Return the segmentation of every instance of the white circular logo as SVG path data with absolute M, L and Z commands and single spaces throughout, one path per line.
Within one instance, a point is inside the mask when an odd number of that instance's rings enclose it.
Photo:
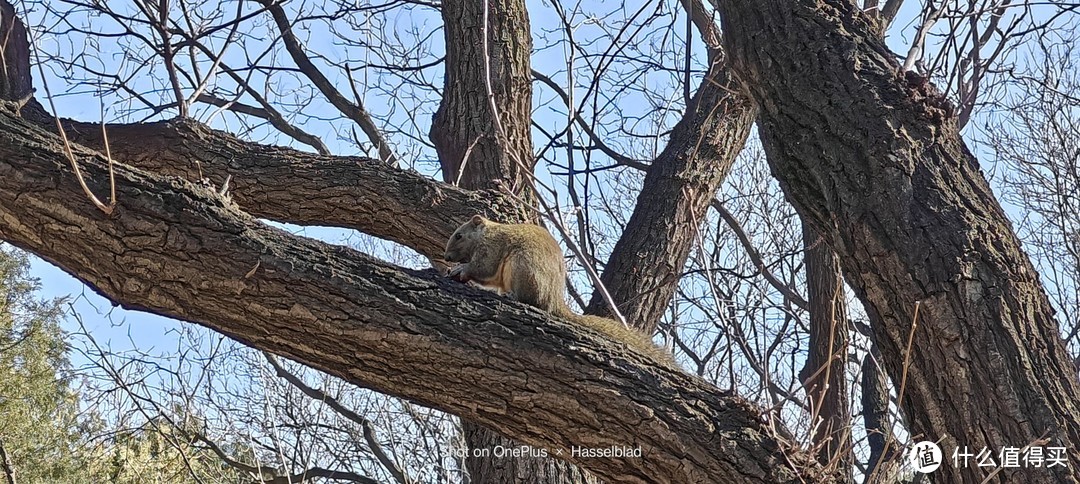
M 942 452 L 939 446 L 933 442 L 929 441 L 921 441 L 914 445 L 908 456 L 908 461 L 912 467 L 917 472 L 926 474 L 932 472 L 938 469 L 942 462 Z

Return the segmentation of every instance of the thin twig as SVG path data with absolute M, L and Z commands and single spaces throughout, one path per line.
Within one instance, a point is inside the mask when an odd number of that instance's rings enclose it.
M 710 204 L 734 232 L 737 238 L 761 275 L 778 291 L 800 309 L 807 310 L 810 304 L 792 288 L 785 284 L 769 271 L 760 255 L 754 247 L 749 238 L 736 219 L 718 200 L 714 199 Z
M 915 301 L 913 317 L 906 348 L 904 355 L 904 360 L 902 368 L 901 381 L 897 396 L 897 404 L 898 408 L 902 404 L 910 362 L 911 352 L 914 335 L 917 328 L 917 322 L 921 301 Z M 881 464 L 885 459 L 888 454 L 892 443 L 892 439 L 888 439 L 881 454 L 881 458 L 876 464 L 867 481 L 873 483 Z
M 302 379 L 288 371 L 278 362 L 276 357 L 267 352 L 263 352 L 264 356 L 274 369 L 276 374 L 294 386 L 307 396 L 325 404 L 343 417 L 361 426 L 364 439 L 375 457 L 399 484 L 412 484 L 412 480 L 390 457 L 383 449 L 376 438 L 372 424 L 369 420 L 352 410 L 347 408 L 336 399 L 324 392 L 307 385 Z
M 0 466 L 2 466 L 8 484 L 17 484 L 14 465 L 12 463 L 9 455 L 4 445 L 2 437 L 0 439 Z
M 108 169 L 110 177 L 110 187 L 111 199 L 108 205 L 102 203 L 90 189 L 86 183 L 73 153 L 72 147 L 60 120 L 56 114 L 57 112 L 43 67 L 43 63 L 40 58 L 38 49 L 34 47 L 33 51 L 43 87 L 59 134 L 63 142 L 64 152 L 72 167 L 78 181 L 85 194 L 96 207 L 107 215 L 111 215 L 116 203 L 116 196 L 115 179 L 113 175 L 113 162 L 109 152 L 107 135 L 104 139 L 108 163 Z M 37 45 L 36 38 L 30 38 L 30 45 Z M 102 120 L 103 137 L 105 135 L 104 118 Z

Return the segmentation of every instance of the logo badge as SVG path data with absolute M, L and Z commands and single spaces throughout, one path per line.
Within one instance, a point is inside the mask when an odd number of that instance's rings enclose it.
M 931 473 L 939 468 L 942 462 L 942 452 L 939 446 L 933 442 L 929 441 L 920 441 L 913 447 L 908 456 L 908 460 L 913 469 L 917 472 L 925 474 Z

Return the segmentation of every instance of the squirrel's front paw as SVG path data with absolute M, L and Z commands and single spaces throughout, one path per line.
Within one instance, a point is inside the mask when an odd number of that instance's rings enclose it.
M 459 264 L 453 268 L 448 272 L 447 277 L 453 280 L 460 282 L 468 282 L 468 281 L 464 274 L 465 264 Z

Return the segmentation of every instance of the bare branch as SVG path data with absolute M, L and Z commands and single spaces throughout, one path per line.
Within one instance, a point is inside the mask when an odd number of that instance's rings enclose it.
M 761 275 L 777 290 L 796 306 L 806 311 L 809 306 L 808 302 L 792 288 L 778 279 L 768 268 L 746 233 L 742 228 L 738 221 L 723 205 L 719 200 L 714 199 L 711 204 L 712 207 L 732 230 Z
M 333 106 L 338 109 L 341 113 L 358 124 L 378 151 L 382 161 L 394 166 L 398 165 L 397 157 L 392 153 L 389 145 L 362 104 L 360 99 L 356 96 L 355 103 L 351 102 L 342 95 L 314 64 L 308 56 L 304 48 L 292 31 L 292 23 L 277 0 L 259 0 L 271 14 L 281 34 L 281 38 L 293 60 L 299 68 L 312 82 Z
M 926 36 L 945 10 L 948 2 L 942 0 L 941 7 L 934 7 L 934 0 L 928 0 L 922 14 L 922 21 L 912 42 L 902 68 L 905 71 L 910 71 L 922 57 L 925 48 Z
M 315 400 L 323 403 L 345 418 L 361 426 L 363 436 L 369 448 L 377 459 L 399 484 L 409 484 L 413 482 L 385 451 L 375 437 L 374 429 L 369 420 L 348 408 L 326 393 L 309 386 L 300 378 L 285 369 L 272 354 L 264 352 L 264 356 L 274 369 L 276 374 L 297 388 L 306 395 Z

